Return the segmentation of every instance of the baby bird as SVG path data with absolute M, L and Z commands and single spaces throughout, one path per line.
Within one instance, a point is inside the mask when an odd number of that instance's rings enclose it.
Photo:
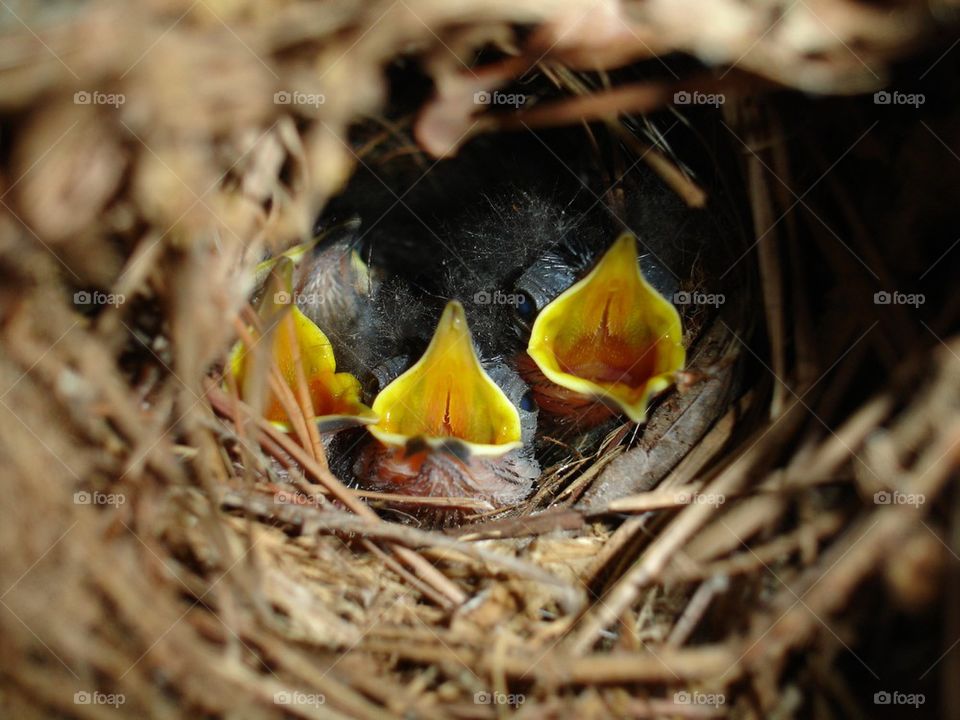
M 489 363 L 487 372 L 476 353 L 463 306 L 457 301 L 447 303 L 427 350 L 417 362 L 379 392 L 372 406 L 380 421 L 367 427 L 375 439 L 362 450 L 354 468 L 357 477 L 366 487 L 406 495 L 481 499 L 495 509 L 521 501 L 529 494 L 534 479 L 539 475 L 539 467 L 531 452 L 537 414 L 518 405 L 526 388 L 515 373 L 501 363 Z
M 636 237 L 625 232 L 607 251 L 588 275 L 565 290 L 543 308 L 532 325 L 526 356 L 520 359 L 521 373 L 531 385 L 538 404 L 546 413 L 569 419 L 577 425 L 591 426 L 618 412 L 636 423 L 644 422 L 649 398 L 672 385 L 676 372 L 683 367 L 686 355 L 679 312 L 644 277 L 639 264 Z
M 248 329 L 250 344 L 242 340 L 235 345 L 228 360 L 229 370 L 236 381 L 240 397 L 249 402 L 263 402 L 263 416 L 280 429 L 289 432 L 291 425 L 290 409 L 302 385 L 306 390 L 306 397 L 320 431 L 329 432 L 353 426 L 376 422 L 377 416 L 362 401 L 360 383 L 352 374 L 338 371 L 333 345 L 320 328 L 293 303 L 292 286 L 294 263 L 290 257 L 281 257 L 268 271 L 268 277 L 259 303 L 257 327 Z

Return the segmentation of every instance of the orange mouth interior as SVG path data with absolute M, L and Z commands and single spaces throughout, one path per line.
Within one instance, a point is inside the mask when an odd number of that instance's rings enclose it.
M 633 388 L 639 388 L 655 373 L 657 356 L 656 351 L 658 340 L 648 344 L 633 342 L 634 338 L 625 338 L 611 330 L 610 323 L 610 298 L 603 311 L 600 325 L 595 333 L 589 336 L 585 335 L 571 342 L 558 341 L 555 351 L 561 368 L 567 373 L 600 383 L 621 383 Z

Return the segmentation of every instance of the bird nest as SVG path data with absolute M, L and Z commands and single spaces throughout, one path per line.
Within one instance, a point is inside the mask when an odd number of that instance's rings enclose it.
M 960 176 L 954 15 L 950 5 L 849 3 L 533 1 L 266 2 L 8 3 L 0 11 L 0 508 L 0 706 L 9 717 L 532 717 L 892 717 L 902 712 L 957 717 L 960 699 L 948 680 L 959 671 L 957 470 L 960 459 L 960 350 L 955 199 Z M 605 208 L 632 207 L 648 196 L 629 184 L 638 175 L 662 202 L 653 212 L 673 223 L 710 218 L 678 283 L 688 364 L 640 425 L 615 418 L 594 429 L 540 433 L 536 454 L 542 471 L 527 499 L 497 507 L 464 497 L 451 520 L 448 499 L 372 490 L 336 462 L 294 386 L 287 433 L 264 419 L 262 405 L 244 400 L 227 358 L 258 320 L 259 264 L 313 238 L 316 224 L 343 222 L 333 209 L 376 194 L 360 177 L 387 178 L 388 204 L 422 219 L 407 173 L 472 178 L 469 194 L 428 197 L 434 209 L 488 196 L 476 154 L 512 158 L 517 142 L 562 162 L 528 177 L 575 179 Z M 563 150 L 604 159 L 609 181 L 594 185 Z M 511 248 L 525 236 L 498 231 L 487 223 L 487 240 Z

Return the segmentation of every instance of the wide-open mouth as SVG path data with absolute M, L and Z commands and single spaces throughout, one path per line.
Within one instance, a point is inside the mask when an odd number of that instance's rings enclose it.
M 294 305 L 279 320 L 273 332 L 272 349 L 272 361 L 276 364 L 285 383 L 295 391 L 298 385 L 297 361 L 302 365 L 315 419 L 321 430 L 328 431 L 377 421 L 377 415 L 361 401 L 361 385 L 352 374 L 336 372 L 336 362 L 332 344 L 324 333 Z M 290 419 L 283 405 L 274 392 L 270 391 L 267 398 L 264 416 L 283 430 L 289 430 Z M 229 366 L 242 391 L 249 358 L 247 349 L 242 342 L 236 345 L 231 353 Z
M 502 454 L 521 446 L 520 414 L 504 393 L 485 372 L 475 352 L 463 305 L 452 300 L 446 307 L 428 348 L 418 362 L 380 392 L 373 404 L 373 410 L 382 419 L 368 429 L 384 444 L 411 447 L 419 442 L 435 448 L 450 448 L 455 446 L 469 454 L 493 456 Z
M 645 281 L 639 267 L 636 237 L 626 232 L 609 249 L 590 273 L 547 305 L 534 322 L 527 351 L 548 379 L 561 386 L 613 406 L 638 423 L 644 420 L 649 398 L 672 384 L 675 372 L 683 367 L 685 359 L 680 318 L 674 306 Z

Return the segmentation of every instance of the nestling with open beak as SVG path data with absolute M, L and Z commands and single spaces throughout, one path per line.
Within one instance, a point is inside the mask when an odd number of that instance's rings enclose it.
M 533 323 L 526 357 L 520 360 L 521 374 L 531 386 L 538 404 L 544 412 L 583 426 L 593 425 L 614 414 L 623 414 L 636 423 L 644 422 L 650 398 L 670 386 L 686 360 L 680 317 L 673 305 L 648 283 L 640 269 L 636 237 L 625 232 L 607 251 L 588 275 L 568 288 L 543 308 Z
M 517 406 L 526 389 L 519 377 L 502 363 L 489 363 L 489 374 L 476 354 L 463 305 L 453 300 L 447 304 L 428 348 L 415 364 L 380 391 L 372 406 L 380 421 L 367 427 L 376 440 L 365 447 L 355 465 L 355 474 L 365 486 L 384 491 L 417 496 L 463 497 L 486 500 L 493 509 L 516 503 L 527 496 L 540 469 L 532 456 L 531 441 L 535 430 L 536 414 Z
M 241 398 L 247 401 L 257 397 L 274 364 L 278 368 L 281 381 L 295 394 L 302 374 L 315 418 L 321 432 L 330 432 L 348 427 L 376 422 L 378 418 L 362 401 L 359 381 L 350 373 L 338 372 L 333 346 L 322 330 L 293 303 L 292 286 L 294 263 L 290 257 L 282 257 L 271 267 L 258 310 L 259 328 L 248 329 L 255 345 L 249 349 L 242 340 L 235 345 L 229 357 L 228 368 L 236 380 Z M 271 388 L 265 394 L 264 417 L 285 432 L 290 429 L 290 418 L 275 390 Z M 264 348 L 258 352 L 261 342 Z

